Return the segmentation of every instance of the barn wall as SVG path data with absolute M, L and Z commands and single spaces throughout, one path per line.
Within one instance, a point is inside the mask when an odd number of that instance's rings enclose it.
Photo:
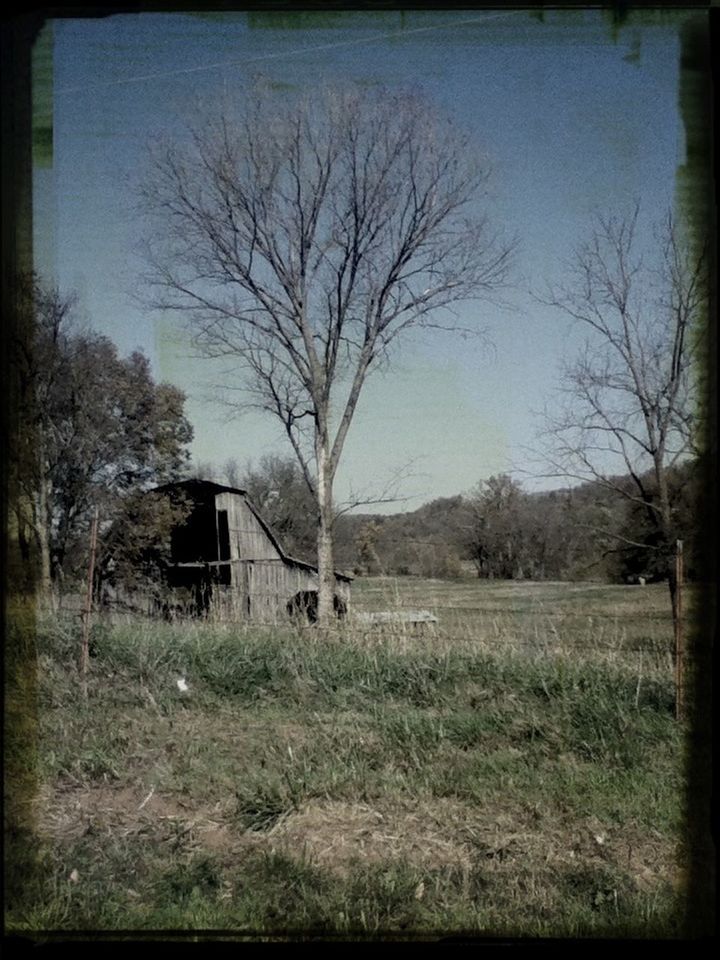
M 305 591 L 316 591 L 318 587 L 317 573 L 284 561 L 239 561 L 233 564 L 233 587 L 213 585 L 213 615 L 222 620 L 250 620 L 263 623 L 285 622 L 288 617 L 288 604 L 296 594 Z M 350 597 L 349 584 L 339 580 L 336 584 L 336 592 L 348 605 Z
M 317 575 L 312 572 L 281 561 L 277 562 L 268 561 L 252 563 L 249 567 L 250 602 L 251 616 L 261 621 L 287 620 L 287 604 L 297 592 L 317 589 Z
M 213 585 L 212 614 L 222 620 L 251 620 L 259 622 L 273 622 L 287 620 L 287 605 L 293 596 L 300 591 L 317 589 L 317 575 L 280 560 L 238 561 L 233 563 L 233 586 Z
M 213 494 L 206 500 L 199 498 L 188 522 L 174 534 L 179 553 L 172 560 L 194 565 L 169 571 L 159 611 L 170 616 L 206 615 L 226 621 L 284 622 L 288 617 L 288 604 L 298 593 L 318 590 L 318 574 L 282 556 L 242 495 L 228 490 Z M 335 593 L 348 605 L 350 597 L 349 583 L 337 580 Z M 217 511 L 227 512 L 227 535 L 223 534 Z M 210 564 L 201 569 L 195 563 Z M 228 559 L 229 564 L 216 563 Z
M 211 617 L 224 621 L 235 622 L 240 622 L 248 619 L 247 596 L 243 594 L 233 586 L 218 585 L 214 586 L 211 613 Z
M 262 526 L 241 495 L 228 492 L 216 494 L 215 501 L 216 510 L 226 510 L 228 514 L 228 521 L 230 536 L 231 559 L 254 560 L 280 560 L 280 554 L 271 542 Z
M 232 566 L 232 590 L 216 590 L 217 614 L 224 618 L 247 618 L 262 622 L 271 622 L 287 618 L 287 603 L 298 591 L 317 589 L 317 576 L 283 560 L 262 526 L 242 496 L 227 491 L 216 495 L 215 502 L 216 510 L 227 510 L 231 552 Z

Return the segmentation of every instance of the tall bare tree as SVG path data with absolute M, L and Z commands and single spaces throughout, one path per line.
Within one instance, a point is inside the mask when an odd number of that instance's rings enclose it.
M 580 355 L 562 368 L 560 409 L 547 417 L 545 436 L 548 441 L 553 475 L 594 481 L 645 512 L 658 564 L 667 572 L 674 617 L 676 604 L 673 550 L 678 531 L 669 482 L 672 467 L 698 452 L 698 356 L 706 319 L 707 300 L 706 253 L 686 239 L 671 213 L 654 229 L 651 241 L 642 248 L 639 207 L 626 217 L 598 217 L 590 239 L 577 250 L 567 285 L 553 291 L 548 301 L 587 329 L 588 337 Z M 611 535 L 631 546 L 645 547 L 617 528 Z
M 281 421 L 317 505 L 320 622 L 327 623 L 333 612 L 333 482 L 364 381 L 400 335 L 416 324 L 446 328 L 438 311 L 495 289 L 505 277 L 512 245 L 502 242 L 474 201 L 489 172 L 469 143 L 419 97 L 404 93 L 343 91 L 290 100 L 260 94 L 239 110 L 224 109 L 219 115 L 194 126 L 187 141 L 158 147 L 142 195 L 156 224 L 148 244 L 153 305 L 186 315 L 195 343 L 205 357 L 232 359 L 241 374 L 237 401 L 271 413 Z

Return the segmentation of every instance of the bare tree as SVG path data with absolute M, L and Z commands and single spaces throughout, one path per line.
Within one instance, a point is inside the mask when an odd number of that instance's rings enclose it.
M 300 559 L 312 560 L 316 543 L 315 505 L 313 496 L 308 488 L 297 460 L 291 453 L 285 457 L 270 455 L 263 455 L 257 463 L 247 463 L 243 474 L 238 473 L 238 486 L 242 487 L 280 539 L 287 552 Z
M 527 498 L 518 484 L 508 474 L 499 474 L 479 483 L 466 500 L 467 522 L 464 539 L 464 545 L 476 568 L 478 577 L 495 577 L 503 579 L 523 579 L 525 567 L 529 566 L 527 552 L 527 542 L 532 529 L 524 513 Z
M 655 228 L 649 250 L 641 251 L 638 206 L 628 217 L 598 217 L 591 238 L 577 251 L 568 283 L 546 300 L 584 326 L 589 336 L 580 355 L 562 369 L 560 408 L 545 420 L 552 475 L 593 481 L 644 510 L 661 567 L 667 572 L 674 617 L 676 613 L 673 548 L 678 532 L 669 483 L 671 468 L 697 453 L 698 373 L 696 361 L 707 309 L 706 251 L 694 249 L 670 214 Z M 642 547 L 627 533 L 615 530 L 611 535 L 629 545 Z
M 200 480 L 212 482 L 219 482 L 221 471 L 216 464 L 210 461 L 201 460 L 190 463 L 187 473 L 188 479 Z
M 245 109 L 223 113 L 194 127 L 186 144 L 166 144 L 157 150 L 143 196 L 160 227 L 147 244 L 154 305 L 186 315 L 196 345 L 205 357 L 231 359 L 241 376 L 236 385 L 238 402 L 271 413 L 281 422 L 317 504 L 320 623 L 327 623 L 333 612 L 333 484 L 345 441 L 365 379 L 407 328 L 419 325 L 447 328 L 438 311 L 495 289 L 505 278 L 512 245 L 503 243 L 473 203 L 489 171 L 473 154 L 468 142 L 416 95 L 387 92 L 346 92 L 323 93 L 300 101 L 257 95 Z
M 232 487 L 239 488 L 242 484 L 240 465 L 235 457 L 230 457 L 225 462 L 222 469 L 224 480 Z

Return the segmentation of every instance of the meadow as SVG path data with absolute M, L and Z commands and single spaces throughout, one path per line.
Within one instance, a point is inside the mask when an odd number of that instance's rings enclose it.
M 56 615 L 37 622 L 39 743 L 34 804 L 39 868 L 9 899 L 6 930 L 36 934 L 42 931 L 216 931 L 252 938 L 311 937 L 680 937 L 683 915 L 685 785 L 682 725 L 675 720 L 671 625 L 666 587 L 374 579 L 355 582 L 352 610 L 429 609 L 439 618 L 435 629 L 361 627 L 352 619 L 332 636 L 308 629 L 241 627 L 216 624 L 94 623 L 86 692 L 77 665 L 81 629 L 77 617 Z

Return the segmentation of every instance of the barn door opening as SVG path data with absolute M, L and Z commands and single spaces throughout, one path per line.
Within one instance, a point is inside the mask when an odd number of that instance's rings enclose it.
M 227 566 L 223 566 L 219 567 L 219 582 L 228 586 L 231 582 L 231 567 L 229 562 L 231 558 L 230 539 L 228 516 L 228 510 L 219 510 L 217 511 L 218 561 L 228 561 Z
M 318 618 L 318 593 L 314 590 L 300 591 L 288 602 L 286 607 L 288 615 L 292 618 L 297 620 L 306 621 L 311 624 L 316 623 Z M 340 621 L 347 616 L 347 604 L 340 596 L 334 595 L 334 614 Z
M 230 559 L 230 541 L 228 515 L 228 510 L 219 510 L 217 513 L 218 535 L 218 559 L 222 561 Z

